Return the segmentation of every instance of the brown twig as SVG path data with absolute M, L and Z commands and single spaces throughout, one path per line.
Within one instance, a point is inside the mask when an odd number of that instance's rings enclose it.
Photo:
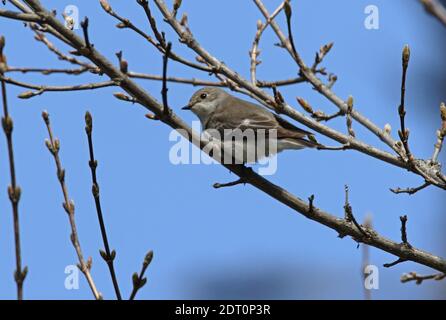
M 92 194 L 94 198 L 97 215 L 100 226 L 101 233 L 105 251 L 100 250 L 100 254 L 106 263 L 108 267 L 111 277 L 116 296 L 118 300 L 122 300 L 120 291 L 114 266 L 114 260 L 116 256 L 116 250 L 110 250 L 105 224 L 103 216 L 101 203 L 100 198 L 100 192 L 96 171 L 98 163 L 94 156 L 94 152 L 92 136 L 93 124 L 93 120 L 91 115 L 88 111 L 85 116 L 85 129 L 87 137 L 89 149 L 89 153 L 90 159 L 88 163 L 91 171 L 92 181 Z
M 96 300 L 102 299 L 101 295 L 97 289 L 90 272 L 92 263 L 91 257 L 86 263 L 84 258 L 79 240 L 75 218 L 75 209 L 74 202 L 69 198 L 68 189 L 65 180 L 65 171 L 62 167 L 61 161 L 59 156 L 60 142 L 57 138 L 54 138 L 50 123 L 49 114 L 45 111 L 41 114 L 46 125 L 49 136 L 49 140 L 46 140 L 46 146 L 53 157 L 57 168 L 57 177 L 60 184 L 64 200 L 63 207 L 68 216 L 71 229 L 71 233 L 70 238 L 77 255 L 79 262 L 78 266 L 80 270 L 84 275 Z
M 75 91 L 92 90 L 99 89 L 107 87 L 116 86 L 117 84 L 113 81 L 107 81 L 96 83 L 92 83 L 76 85 L 64 86 L 55 86 L 37 85 L 23 82 L 7 77 L 0 75 L 0 79 L 8 83 L 16 86 L 34 90 L 36 91 L 26 91 L 18 95 L 19 98 L 24 99 L 28 99 L 33 97 L 38 96 L 46 92 L 60 92 Z
M 213 184 L 213 188 L 217 189 L 222 188 L 235 186 L 241 184 L 245 184 L 248 182 L 243 178 L 241 178 L 234 181 L 226 183 L 215 183 Z
M 401 91 L 400 100 L 401 98 L 400 104 L 398 108 L 398 111 L 400 119 L 400 124 L 401 128 L 398 132 L 400 138 L 404 148 L 405 152 L 406 160 L 410 166 L 412 165 L 414 160 L 413 156 L 410 151 L 408 142 L 409 136 L 409 129 L 406 128 L 405 123 L 405 117 L 406 113 L 405 106 L 405 100 L 406 82 L 407 70 L 410 58 L 410 48 L 406 45 L 403 50 L 402 57 L 402 72 Z
M 16 12 L 7 10 L 0 9 L 0 16 L 16 20 L 18 20 L 26 22 L 40 22 L 41 18 L 37 15 L 33 14 Z
M 421 285 L 423 281 L 428 280 L 434 280 L 438 281 L 442 280 L 446 278 L 446 273 L 440 273 L 428 275 L 419 275 L 415 272 L 410 272 L 410 273 L 402 275 L 400 281 L 403 283 L 412 282 L 410 281 L 415 281 L 417 285 Z
M 1 89 L 3 109 L 2 125 L 5 135 L 7 143 L 11 183 L 8 187 L 8 194 L 12 207 L 13 221 L 14 237 L 15 249 L 16 269 L 14 273 L 14 277 L 17 288 L 17 300 L 23 300 L 23 283 L 26 277 L 29 268 L 26 266 L 22 269 L 21 247 L 20 236 L 19 209 L 19 204 L 21 193 L 21 189 L 17 184 L 16 177 L 14 156 L 12 132 L 13 132 L 13 121 L 9 114 L 7 99 L 6 85 L 4 80 L 1 80 Z M 2 35 L 0 38 L 0 75 L 3 75 L 3 66 L 6 66 L 6 59 L 4 53 L 5 39 Z
M 406 193 L 410 195 L 412 195 L 416 193 L 421 190 L 422 190 L 430 185 L 430 183 L 426 182 L 425 183 L 419 186 L 420 187 L 407 188 L 401 189 L 403 188 L 390 188 L 390 191 L 396 194 Z
M 353 211 L 349 201 L 349 189 L 348 185 L 345 185 L 345 196 L 344 215 L 345 213 L 344 220 L 348 223 L 353 223 L 358 230 L 359 230 L 363 237 L 368 238 L 369 236 L 368 234 L 363 228 L 357 221 L 353 214 Z
M 6 73 L 19 72 L 24 74 L 29 73 L 40 73 L 43 75 L 59 74 L 61 73 L 71 75 L 79 75 L 88 71 L 88 68 L 83 67 L 75 69 L 67 69 L 45 68 L 41 68 L 21 67 L 8 67 L 8 69 L 4 71 Z
M 297 101 L 302 108 L 307 112 L 309 113 L 311 117 L 318 121 L 323 121 L 327 122 L 338 117 L 346 115 L 345 114 L 342 110 L 330 115 L 325 114 L 324 112 L 320 110 L 314 111 L 313 107 L 309 104 L 309 102 L 304 99 L 298 96 Z
M 132 277 L 132 281 L 133 287 L 129 300 L 134 300 L 135 297 L 139 290 L 147 283 L 147 279 L 144 275 L 153 258 L 153 251 L 149 251 L 146 255 L 143 262 L 142 267 L 142 268 L 139 274 L 135 272 Z
M 170 51 L 172 46 L 171 42 L 169 42 L 166 47 L 165 53 L 163 57 L 163 77 L 161 95 L 162 93 L 163 109 L 163 116 L 166 117 L 170 115 L 171 111 L 168 104 L 168 98 L 167 77 L 167 69 Z
M 269 25 L 271 20 L 272 20 L 280 13 L 284 6 L 284 2 L 282 2 L 266 21 L 263 24 L 260 19 L 257 23 L 257 30 L 252 44 L 252 48 L 249 53 L 251 61 L 250 66 L 251 81 L 254 85 L 258 85 L 257 77 L 256 72 L 257 74 L 257 67 L 261 62 L 257 60 L 257 59 L 260 54 L 260 52 L 258 48 L 261 37 Z
M 401 244 L 403 248 L 412 249 L 412 245 L 408 242 L 407 237 L 407 232 L 406 227 L 407 221 L 407 217 L 405 214 L 404 216 L 400 216 L 401 226 L 401 240 L 402 240 Z M 387 263 L 383 265 L 384 267 L 389 268 L 401 263 L 408 261 L 407 259 L 401 257 L 395 261 L 391 263 Z

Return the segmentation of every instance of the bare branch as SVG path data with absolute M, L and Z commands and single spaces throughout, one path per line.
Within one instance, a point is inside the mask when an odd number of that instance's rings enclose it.
M 84 258 L 79 240 L 75 218 L 75 209 L 74 202 L 69 198 L 68 189 L 65 180 L 65 171 L 62 167 L 61 161 L 59 156 L 60 142 L 57 138 L 54 138 L 50 122 L 49 115 L 45 110 L 42 114 L 42 116 L 47 128 L 50 139 L 45 141 L 47 147 L 54 159 L 57 170 L 57 177 L 60 184 L 64 199 L 63 206 L 68 216 L 71 229 L 71 233 L 70 237 L 72 244 L 75 249 L 79 262 L 78 266 L 80 270 L 84 275 L 96 300 L 102 299 L 101 295 L 97 289 L 90 272 L 92 262 L 91 257 L 85 262 Z
M 232 182 L 226 183 L 214 183 L 213 186 L 216 189 L 228 187 L 235 186 L 241 184 L 246 184 L 247 182 L 243 177 Z
M 403 69 L 402 73 L 401 90 L 401 101 L 399 106 L 398 111 L 400 118 L 400 122 L 401 128 L 398 132 L 400 138 L 404 148 L 407 159 L 409 165 L 413 165 L 414 158 L 410 151 L 408 143 L 409 133 L 409 129 L 406 128 L 405 123 L 405 117 L 406 113 L 405 106 L 405 93 L 406 89 L 405 89 L 407 70 L 410 58 L 410 48 L 406 45 L 403 50 L 402 57 L 402 63 Z
M 37 15 L 33 14 L 16 12 L 7 10 L 0 9 L 0 16 L 12 19 L 17 20 L 28 22 L 41 22 L 41 18 Z
M 90 155 L 89 166 L 91 171 L 92 181 L 92 193 L 94 198 L 97 215 L 100 226 L 101 233 L 105 250 L 106 251 L 100 250 L 100 254 L 108 266 L 116 296 L 118 300 L 122 300 L 120 291 L 114 266 L 114 262 L 116 255 L 116 250 L 110 250 L 105 224 L 103 216 L 101 203 L 100 198 L 100 192 L 96 171 L 98 163 L 94 156 L 94 152 L 92 136 L 93 124 L 93 120 L 91 115 L 88 111 L 85 116 L 85 124 L 86 122 L 85 131 L 86 131 L 89 149 L 89 157 Z
M 170 115 L 171 111 L 168 104 L 168 98 L 167 77 L 167 69 L 170 51 L 171 51 L 172 44 L 169 42 L 166 47 L 165 53 L 163 57 L 163 75 L 162 88 L 161 95 L 162 93 L 163 107 L 163 116 L 167 117 L 168 116 Z
M 78 85 L 66 86 L 54 86 L 36 85 L 23 82 L 19 81 L 0 75 L 0 79 L 5 82 L 10 84 L 29 89 L 35 90 L 37 91 L 28 91 L 21 93 L 18 97 L 22 99 L 28 99 L 42 94 L 46 92 L 61 92 L 74 91 L 93 90 L 118 85 L 113 81 L 108 81 L 96 83 L 91 83 Z
M 285 2 L 282 2 L 272 14 L 269 19 L 267 19 L 264 24 L 260 19 L 257 23 L 257 29 L 250 53 L 251 63 L 250 69 L 251 77 L 251 81 L 254 85 L 258 85 L 256 73 L 257 67 L 261 62 L 257 60 L 258 56 L 260 55 L 260 51 L 258 49 L 259 43 L 262 35 L 269 25 L 271 20 L 273 20 L 280 12 L 283 8 Z
M 345 200 L 344 211 L 345 215 L 344 218 L 347 223 L 351 223 L 351 221 L 360 232 L 363 236 L 364 237 L 368 238 L 370 236 L 369 235 L 357 221 L 354 216 L 352 208 L 349 202 L 349 189 L 348 185 L 345 185 Z
M 142 267 L 142 268 L 139 274 L 135 272 L 132 277 L 133 290 L 132 291 L 129 300 L 134 300 L 135 297 L 137 293 L 147 282 L 147 278 L 144 277 L 144 275 L 153 258 L 153 251 L 149 251 L 146 255 L 143 262 Z
M 421 190 L 429 186 L 431 184 L 427 182 L 425 182 L 425 183 L 418 187 L 412 188 L 407 188 L 403 189 L 398 187 L 399 188 L 391 188 L 390 191 L 396 194 L 406 193 L 410 195 L 412 195 Z
M 410 281 L 415 281 L 417 285 L 421 285 L 423 281 L 428 280 L 434 280 L 438 281 L 442 280 L 446 278 L 446 273 L 440 273 L 428 275 L 419 275 L 415 272 L 410 272 L 410 273 L 402 275 L 400 281 L 403 283 L 412 282 Z
M 9 114 L 6 87 L 5 81 L 2 78 L 1 83 L 1 90 L 3 109 L 2 125 L 5 135 L 7 143 L 10 172 L 10 178 L 11 182 L 8 188 L 8 194 L 12 209 L 13 219 L 14 239 L 15 247 L 16 269 L 14 273 L 14 277 L 17 288 L 17 300 L 23 300 L 23 283 L 26 277 L 29 268 L 26 266 L 22 269 L 21 247 L 20 236 L 19 209 L 19 205 L 21 190 L 17 183 L 16 177 L 13 142 L 12 134 L 13 130 L 13 121 Z M 2 35 L 0 38 L 0 75 L 3 75 L 3 66 L 6 66 L 6 58 L 4 54 L 5 39 Z
M 83 67 L 75 69 L 67 69 L 45 68 L 41 68 L 19 67 L 8 67 L 5 71 L 5 73 L 8 73 L 19 72 L 24 74 L 29 73 L 40 73 L 43 75 L 59 74 L 61 73 L 71 75 L 79 75 L 89 70 L 88 69 L 88 68 Z

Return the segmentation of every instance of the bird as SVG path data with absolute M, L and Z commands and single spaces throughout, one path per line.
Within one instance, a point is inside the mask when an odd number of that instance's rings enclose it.
M 188 104 L 181 109 L 192 111 L 200 120 L 203 132 L 214 141 L 222 142 L 224 148 L 229 148 L 238 163 L 254 163 L 263 158 L 271 156 L 284 150 L 297 150 L 305 148 L 314 148 L 320 146 L 312 133 L 297 127 L 261 106 L 238 98 L 217 87 L 204 87 L 195 92 L 190 99 Z

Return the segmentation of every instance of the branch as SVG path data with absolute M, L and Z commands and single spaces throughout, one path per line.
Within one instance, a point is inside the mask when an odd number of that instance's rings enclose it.
M 407 274 L 402 275 L 400 280 L 402 283 L 406 283 L 411 281 L 415 281 L 417 285 L 421 285 L 423 281 L 428 280 L 434 280 L 438 281 L 442 280 L 446 278 L 446 273 L 440 273 L 428 275 L 419 275 L 415 272 L 411 272 Z
M 144 275 L 148 267 L 153 259 L 153 251 L 149 251 L 146 255 L 143 262 L 142 267 L 142 268 L 139 274 L 135 272 L 132 277 L 132 281 L 133 287 L 129 300 L 134 300 L 135 297 L 139 290 L 147 283 L 147 279 Z
M 162 93 L 163 107 L 163 116 L 167 117 L 168 116 L 170 115 L 171 111 L 169 108 L 168 102 L 168 98 L 167 77 L 167 69 L 170 51 L 171 51 L 172 44 L 169 42 L 166 47 L 165 53 L 163 57 L 163 75 L 162 88 L 161 95 Z
M 260 51 L 258 49 L 259 43 L 264 31 L 266 30 L 272 20 L 280 13 L 284 6 L 284 2 L 282 2 L 273 13 L 270 18 L 263 23 L 260 19 L 257 23 L 257 29 L 250 53 L 251 64 L 250 69 L 251 77 L 251 81 L 254 85 L 258 85 L 258 83 L 256 75 L 257 67 L 261 62 L 257 60 L 258 56 L 260 55 Z
M 348 185 L 345 185 L 345 197 L 344 214 L 345 212 L 344 218 L 347 223 L 351 223 L 352 222 L 355 226 L 365 238 L 369 238 L 369 235 L 357 221 L 354 216 L 352 208 L 349 202 L 349 189 Z
M 7 99 L 6 85 L 4 80 L 1 80 L 1 89 L 3 109 L 2 125 L 5 135 L 7 143 L 11 182 L 8 188 L 8 196 L 12 206 L 13 222 L 15 247 L 16 269 L 14 273 L 14 277 L 17 288 L 17 300 L 23 300 L 23 283 L 26 277 L 29 268 L 26 266 L 22 269 L 21 247 L 20 236 L 19 211 L 18 207 L 19 205 L 21 190 L 17 184 L 16 177 L 12 135 L 13 129 L 13 121 L 9 114 Z M 5 44 L 5 39 L 2 35 L 0 38 L 0 75 L 3 75 L 3 65 L 6 65 L 6 58 L 3 52 Z
M 428 266 L 441 272 L 446 272 L 446 260 L 434 255 L 416 248 L 402 248 L 400 244 L 383 237 L 375 232 L 370 232 L 370 237 L 366 238 L 355 226 L 338 217 L 313 206 L 311 213 L 308 203 L 293 195 L 286 190 L 272 183 L 244 166 L 221 164 L 241 178 L 245 179 L 248 183 L 306 217 L 330 228 L 341 234 L 350 236 L 356 239 L 360 239 L 365 243 L 402 258 Z M 94 48 L 88 58 L 92 61 L 111 78 L 118 80 L 119 86 L 142 105 L 155 114 L 160 114 L 164 108 L 153 97 L 137 84 L 126 76 Z M 67 29 L 60 21 L 50 16 L 43 6 L 36 0 L 25 0 L 39 14 L 48 16 L 47 23 L 72 42 L 75 49 L 79 49 L 84 45 L 84 41 L 71 31 Z M 175 129 L 182 135 L 201 149 L 207 146 L 192 129 L 173 112 L 170 117 L 160 120 Z M 158 6 L 163 8 L 164 3 L 159 0 L 155 0 Z M 313 123 L 319 124 L 314 120 L 304 117 Z M 396 159 L 394 163 L 401 164 L 400 160 Z M 356 143 L 354 139 L 347 138 L 347 140 Z M 258 88 L 249 87 L 256 92 Z M 196 47 L 195 43 L 191 42 L 191 46 Z
M 41 18 L 37 15 L 33 14 L 16 12 L 7 10 L 0 9 L 0 16 L 16 20 L 27 22 L 41 22 Z
M 90 256 L 87 262 L 84 259 L 77 231 L 77 228 L 75 220 L 75 209 L 74 202 L 69 198 L 68 189 L 65 182 L 65 171 L 62 167 L 61 161 L 59 156 L 60 142 L 58 139 L 53 137 L 53 134 L 48 113 L 45 111 L 41 114 L 46 125 L 49 136 L 49 140 L 45 141 L 47 147 L 54 159 L 57 170 L 57 177 L 59 181 L 64 199 L 63 206 L 68 216 L 71 229 L 71 233 L 70 237 L 72 244 L 75 249 L 79 262 L 78 266 L 80 270 L 84 275 L 96 300 L 102 299 L 101 295 L 97 289 L 90 272 L 92 261 Z
M 410 151 L 408 143 L 409 133 L 409 129 L 406 128 L 405 123 L 405 117 L 406 113 L 405 106 L 405 91 L 407 70 L 410 58 L 410 48 L 406 45 L 403 50 L 402 57 L 402 69 L 401 94 L 401 101 L 398 110 L 399 115 L 400 119 L 400 124 L 401 128 L 398 132 L 400 138 L 405 151 L 406 160 L 411 167 L 414 161 L 414 158 Z
M 116 251 L 110 249 L 104 221 L 102 212 L 102 208 L 100 200 L 100 192 L 99 185 L 97 181 L 97 176 L 96 171 L 98 163 L 94 156 L 93 140 L 92 139 L 93 122 L 91 114 L 88 111 L 85 116 L 85 124 L 86 122 L 85 131 L 86 131 L 89 149 L 90 160 L 89 161 L 89 166 L 91 171 L 92 181 L 92 193 L 94 198 L 97 215 L 100 226 L 101 233 L 105 250 L 106 251 L 100 250 L 100 254 L 106 263 L 108 267 L 111 277 L 116 296 L 118 300 L 122 300 L 120 291 L 115 271 L 114 264 L 114 260 L 116 256 Z
M 8 67 L 5 71 L 5 73 L 8 73 L 19 72 L 24 74 L 29 73 L 40 73 L 43 75 L 59 74 L 61 73 L 71 75 L 79 75 L 89 70 L 88 69 L 88 68 L 83 67 L 75 69 L 66 69 L 46 68 L 42 68 L 12 67 Z
M 412 195 L 425 188 L 429 186 L 431 184 L 427 182 L 425 182 L 425 183 L 418 187 L 412 188 L 407 188 L 403 189 L 398 187 L 399 188 L 391 188 L 390 191 L 396 194 L 406 193 L 410 195 Z
M 93 90 L 117 85 L 114 81 L 108 81 L 96 83 L 91 83 L 78 85 L 64 86 L 54 86 L 36 85 L 23 82 L 19 81 L 0 75 L 0 80 L 13 85 L 29 89 L 35 90 L 37 91 L 28 91 L 21 93 L 18 97 L 22 99 L 28 99 L 42 94 L 46 92 L 61 92 L 74 91 Z
M 445 26 L 446 26 L 446 8 L 437 0 L 419 0 L 420 2 L 424 7 L 426 11 L 438 20 Z

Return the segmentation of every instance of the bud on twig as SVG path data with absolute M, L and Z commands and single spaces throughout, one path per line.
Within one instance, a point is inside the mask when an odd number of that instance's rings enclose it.
M 110 5 L 107 0 L 100 0 L 100 3 L 102 7 L 105 11 L 109 13 L 112 12 L 112 9 Z
M 298 102 L 305 111 L 307 111 L 307 112 L 312 114 L 314 112 L 311 106 L 310 105 L 305 99 L 298 97 L 297 100 Z
M 402 56 L 403 64 L 403 65 L 407 66 L 409 62 L 410 58 L 410 49 L 408 45 L 406 45 L 403 50 Z
M 291 7 L 290 2 L 289 0 L 285 0 L 284 5 L 284 10 L 287 18 L 289 21 L 292 15 L 292 11 Z

